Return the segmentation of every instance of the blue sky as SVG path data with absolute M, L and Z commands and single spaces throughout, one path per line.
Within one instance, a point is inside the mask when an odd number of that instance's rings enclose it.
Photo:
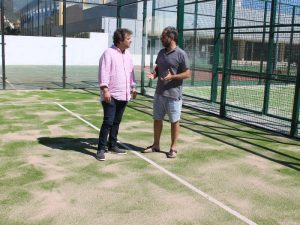
M 298 6 L 296 12 L 299 12 L 300 10 L 300 0 L 278 0 L 278 2 L 288 4 L 288 5 L 287 5 L 281 4 L 280 9 L 281 13 L 287 14 L 291 14 L 292 12 L 292 7 L 290 6 L 289 5 L 294 5 Z M 265 1 L 261 0 L 241 0 L 242 6 L 244 8 L 259 10 L 264 10 L 265 5 Z M 269 10 L 270 10 L 271 4 L 271 0 L 269 0 L 268 9 Z
M 242 6 L 247 8 L 260 9 L 264 9 L 264 7 L 265 1 L 261 0 L 242 0 Z M 285 3 L 291 5 L 293 5 L 300 6 L 300 0 L 278 0 L 278 2 Z M 271 0 L 268 1 L 271 3 Z

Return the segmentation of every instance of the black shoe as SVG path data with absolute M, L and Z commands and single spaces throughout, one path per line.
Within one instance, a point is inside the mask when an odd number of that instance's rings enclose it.
M 100 161 L 105 161 L 105 153 L 104 155 L 105 151 L 106 150 L 101 150 L 97 151 L 96 155 L 96 159 Z
M 114 147 L 109 147 L 111 148 L 107 149 L 113 153 L 120 154 L 124 154 L 122 155 L 127 154 L 125 150 L 121 149 L 117 146 L 112 146 Z

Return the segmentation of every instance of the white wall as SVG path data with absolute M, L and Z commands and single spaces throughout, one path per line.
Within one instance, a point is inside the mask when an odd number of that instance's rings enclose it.
M 48 37 L 26 36 L 5 36 L 5 43 L 6 65 L 62 65 L 62 37 Z M 67 38 L 66 43 L 67 47 L 66 52 L 67 65 L 97 65 L 100 57 L 103 52 L 107 47 L 108 39 L 108 35 L 104 33 L 91 33 L 90 39 L 84 38 Z
M 62 65 L 62 37 L 48 37 L 26 36 L 5 36 L 5 43 L 6 65 Z M 67 38 L 66 41 L 67 48 L 66 49 L 66 61 L 67 65 L 98 65 L 99 59 L 105 49 L 109 47 L 108 33 L 91 33 L 89 39 L 85 38 Z M 134 65 L 141 65 L 141 55 L 133 55 Z M 146 58 L 146 65 L 149 65 L 149 54 Z M 2 58 L 1 54 L 0 58 Z

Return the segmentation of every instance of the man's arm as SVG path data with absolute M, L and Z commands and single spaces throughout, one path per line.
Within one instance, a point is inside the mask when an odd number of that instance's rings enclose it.
M 110 78 L 110 73 L 111 73 L 110 69 L 111 61 L 107 51 L 105 52 L 101 58 L 99 64 L 99 72 L 98 76 L 99 82 L 99 86 L 103 95 L 104 99 L 104 101 L 108 103 L 111 102 L 111 94 L 110 94 L 108 86 Z
M 132 98 L 135 99 L 137 95 L 137 92 L 135 78 L 134 69 L 132 69 L 131 78 L 131 82 L 130 87 L 131 85 L 131 90 Z
M 103 94 L 104 100 L 106 103 L 110 103 L 111 101 L 111 95 L 107 86 L 101 86 L 100 88 Z
M 100 59 L 99 63 L 98 80 L 100 89 L 102 87 L 108 87 L 109 81 L 110 83 L 111 65 L 111 58 L 109 54 L 109 52 L 105 51 Z
M 171 74 L 170 69 L 167 75 L 163 78 L 160 79 L 164 80 L 168 80 L 166 81 L 173 80 L 181 80 L 186 79 L 191 77 L 191 73 L 192 74 L 190 69 L 186 69 L 184 72 L 177 74 Z
M 147 77 L 150 79 L 155 79 L 158 75 L 158 69 L 157 64 L 151 73 L 147 73 Z

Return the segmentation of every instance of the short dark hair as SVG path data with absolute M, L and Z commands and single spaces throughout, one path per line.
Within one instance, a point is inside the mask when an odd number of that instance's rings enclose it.
M 118 28 L 114 33 L 113 37 L 113 41 L 114 45 L 116 45 L 122 41 L 124 41 L 125 37 L 125 34 L 132 35 L 132 31 L 128 30 L 130 29 L 122 28 Z
M 167 37 L 172 38 L 177 44 L 178 36 L 178 32 L 176 28 L 171 26 L 169 26 L 165 28 L 164 29 L 162 33 L 165 33 Z

